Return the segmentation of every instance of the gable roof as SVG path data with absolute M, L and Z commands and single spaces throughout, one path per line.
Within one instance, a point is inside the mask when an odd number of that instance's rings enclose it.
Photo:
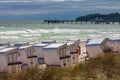
M 43 48 L 43 50 L 53 50 L 57 49 L 62 46 L 66 44 L 67 43 L 53 43 Z
M 0 46 L 0 50 L 8 47 L 9 46 Z
M 23 46 L 28 45 L 29 45 L 29 42 L 18 42 L 20 43 L 15 43 L 14 46 L 19 47 L 23 45 Z
M 93 39 L 89 41 L 86 46 L 99 45 L 106 39 Z
M 38 43 L 40 44 L 35 44 L 34 47 L 43 47 L 49 45 L 46 43 L 47 44 L 43 43 Z
M 16 47 L 12 47 L 8 48 L 5 48 L 0 50 L 0 54 L 2 54 L 12 50 L 17 49 Z
M 120 38 L 110 38 L 109 41 L 113 42 L 114 41 L 120 41 Z
M 19 50 L 23 50 L 27 48 L 34 46 L 32 45 L 29 45 L 25 46 L 19 47 Z

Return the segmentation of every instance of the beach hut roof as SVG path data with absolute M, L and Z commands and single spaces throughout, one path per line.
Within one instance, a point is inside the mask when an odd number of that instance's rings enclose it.
M 73 40 L 72 42 L 67 42 L 67 44 L 68 46 L 74 44 Z
M 8 47 L 9 46 L 0 46 L 0 50 Z
M 87 46 L 98 45 L 102 43 L 105 39 L 94 39 L 90 40 L 87 44 Z
M 29 45 L 25 46 L 19 47 L 19 50 L 23 50 L 27 48 L 32 47 L 32 45 Z
M 111 38 L 110 41 L 120 41 L 120 38 Z
M 53 43 L 43 48 L 43 50 L 52 50 L 57 49 L 62 46 L 66 44 L 67 43 Z
M 49 45 L 44 43 L 38 43 L 40 44 L 35 44 L 34 47 L 43 47 Z
M 16 47 L 12 47 L 8 48 L 5 48 L 0 50 L 0 54 L 2 54 L 12 50 L 17 49 Z
M 20 43 L 16 43 L 13 45 L 19 47 L 22 46 L 24 44 L 30 45 L 29 44 L 29 42 L 18 42 Z

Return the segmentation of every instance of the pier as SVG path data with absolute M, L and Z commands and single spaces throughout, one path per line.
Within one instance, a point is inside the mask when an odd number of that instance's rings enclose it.
M 53 24 L 57 23 L 70 24 L 120 24 L 120 22 L 116 22 L 106 21 L 83 21 L 69 20 L 44 20 L 44 23 Z

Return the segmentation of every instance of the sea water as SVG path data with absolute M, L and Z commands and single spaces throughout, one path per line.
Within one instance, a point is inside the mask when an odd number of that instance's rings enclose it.
M 8 42 L 12 43 L 21 42 L 39 42 L 45 40 L 52 40 L 63 41 L 69 39 L 75 38 L 83 40 L 97 38 L 120 38 L 120 25 L 118 24 L 53 24 L 37 23 L 14 23 L 16 24 L 12 23 L 14 24 L 1 24 L 0 27 L 0 42 Z

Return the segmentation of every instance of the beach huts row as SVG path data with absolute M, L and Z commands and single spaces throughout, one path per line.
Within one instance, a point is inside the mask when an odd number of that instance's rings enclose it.
M 10 44 L 8 43 L 0 43 L 0 72 L 18 72 L 29 67 L 36 67 L 40 68 L 53 67 L 70 67 L 75 65 L 79 62 L 80 48 L 79 43 L 80 45 L 80 40 L 69 40 L 65 42 L 48 41 L 44 41 L 39 43 L 34 44 L 24 43 L 18 43 L 13 45 L 15 46 L 10 46 Z
M 79 39 L 73 40 L 68 40 L 64 42 L 57 42 L 53 40 L 54 41 L 44 41 L 39 43 L 31 44 L 27 43 L 29 42 L 17 43 L 11 46 L 10 45 L 8 42 L 4 42 L 0 43 L 0 72 L 18 72 L 27 68 L 32 67 L 44 68 L 51 67 L 71 67 L 77 64 L 81 61 L 85 61 L 91 58 L 93 58 L 100 55 L 104 55 L 104 54 L 109 52 L 116 53 L 114 54 L 120 53 L 120 39 L 112 39 L 107 38 L 103 39 L 89 39 L 89 40 L 84 42 L 85 45 L 83 49 L 81 45 L 80 47 L 80 43 L 82 44 Z

